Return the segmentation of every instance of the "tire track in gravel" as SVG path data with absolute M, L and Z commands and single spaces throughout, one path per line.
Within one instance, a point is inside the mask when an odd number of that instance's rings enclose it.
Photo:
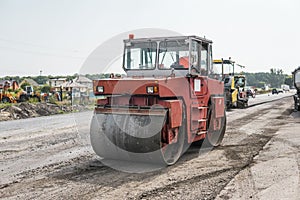
M 240 171 L 244 169 L 252 163 L 254 157 L 259 154 L 259 153 L 272 137 L 272 134 L 277 131 L 273 129 L 273 133 L 268 136 L 260 135 L 253 135 L 242 142 L 242 144 L 236 145 L 224 146 L 216 148 L 217 151 L 224 151 L 228 161 L 227 165 L 231 167 L 224 169 L 205 174 L 201 174 L 197 176 L 160 188 L 140 194 L 136 199 L 159 199 L 163 198 L 168 199 L 183 199 L 184 197 L 188 197 L 188 199 L 214 199 L 219 193 Z M 176 191 L 175 193 L 171 191 Z

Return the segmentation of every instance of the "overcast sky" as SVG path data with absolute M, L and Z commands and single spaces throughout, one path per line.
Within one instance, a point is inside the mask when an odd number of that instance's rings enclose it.
M 115 36 L 136 29 L 151 28 L 171 30 L 186 35 L 194 35 L 205 36 L 213 41 L 213 58 L 226 58 L 230 56 L 237 62 L 247 67 L 244 71 L 257 72 L 268 72 L 271 67 L 283 69 L 284 72 L 290 74 L 300 63 L 300 0 L 192 0 L 124 0 L 111 0 L 107 1 L 93 0 L 0 0 L 0 76 L 11 75 L 39 75 L 41 69 L 43 75 L 75 74 L 79 72 L 86 59 L 98 46 Z

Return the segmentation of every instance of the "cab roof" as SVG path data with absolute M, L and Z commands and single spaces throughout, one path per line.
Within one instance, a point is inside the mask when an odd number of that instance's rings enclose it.
M 130 39 L 126 39 L 124 40 L 125 44 L 127 42 L 134 41 L 138 42 L 149 41 L 157 41 L 174 40 L 181 40 L 190 39 L 190 38 L 195 40 L 202 41 L 206 43 L 212 43 L 212 41 L 205 38 L 205 37 L 203 38 L 198 36 L 192 35 L 190 36 L 178 36 L 162 37 L 156 37 L 142 38 Z
M 300 70 L 300 65 L 299 67 L 295 69 L 292 73 L 294 74 L 298 71 Z

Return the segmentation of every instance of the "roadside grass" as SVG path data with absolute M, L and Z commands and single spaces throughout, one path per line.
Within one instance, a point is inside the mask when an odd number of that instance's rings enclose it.
M 55 104 L 59 106 L 71 106 L 71 101 L 69 100 L 65 100 L 61 101 L 54 101 L 54 105 Z
M 6 108 L 12 106 L 14 104 L 8 103 L 0 103 L 0 109 Z
M 269 89 L 271 90 L 264 90 L 256 91 L 256 94 L 266 94 L 271 92 L 273 90 Z
M 40 102 L 39 101 L 38 98 L 31 98 L 26 102 L 31 103 L 35 104 Z

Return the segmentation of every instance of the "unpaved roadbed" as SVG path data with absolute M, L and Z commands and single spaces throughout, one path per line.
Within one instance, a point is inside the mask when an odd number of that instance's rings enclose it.
M 250 190 L 246 186 L 238 190 L 239 178 L 248 169 L 256 165 L 265 153 L 267 147 L 282 139 L 284 127 L 300 127 L 299 119 L 291 116 L 292 110 L 292 98 L 287 98 L 241 110 L 232 110 L 227 113 L 228 123 L 226 134 L 222 145 L 212 151 L 199 154 L 199 147 L 193 145 L 182 158 L 174 165 L 157 171 L 137 174 L 121 172 L 104 166 L 88 144 L 89 124 L 92 112 L 77 113 L 14 121 L 15 129 L 1 128 L 0 143 L 0 153 L 1 176 L 5 178 L 0 180 L 0 197 L 7 199 L 133 199 L 216 199 L 228 199 L 241 197 L 247 199 L 255 196 L 256 189 L 242 197 L 238 191 Z M 299 151 L 300 141 L 296 143 L 291 151 Z M 26 124 L 29 122 L 42 125 L 38 128 Z M 276 156 L 272 154 L 263 158 L 267 160 Z M 5 125 L 12 122 L 1 122 L 0 126 Z M 298 174 L 299 168 L 292 168 Z M 299 156 L 295 159 L 299 161 Z M 262 170 L 264 168 L 254 168 Z

